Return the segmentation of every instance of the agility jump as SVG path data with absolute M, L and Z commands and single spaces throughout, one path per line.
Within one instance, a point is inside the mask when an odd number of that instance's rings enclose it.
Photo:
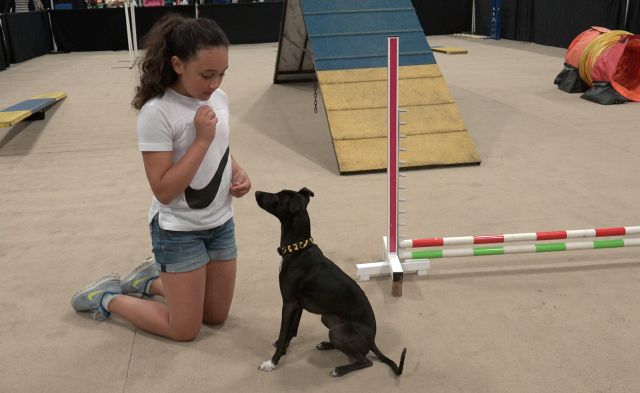
M 404 162 L 399 160 L 399 152 L 406 150 L 399 147 L 399 139 L 405 136 L 399 134 L 400 126 L 406 124 L 399 121 L 399 114 L 406 111 L 398 108 L 398 91 L 399 41 L 398 37 L 388 37 L 388 154 L 387 158 L 388 198 L 388 221 L 387 236 L 383 237 L 383 262 L 357 264 L 357 274 L 361 281 L 368 281 L 371 275 L 392 274 L 392 296 L 402 296 L 403 272 L 416 272 L 420 275 L 426 275 L 430 266 L 430 259 L 457 257 L 480 256 L 547 252 L 632 247 L 640 246 L 640 238 L 561 243 L 549 243 L 509 246 L 502 246 L 420 251 L 398 251 L 402 248 L 431 247 L 473 244 L 488 244 L 531 241 L 535 242 L 562 239 L 587 238 L 634 235 L 640 234 L 640 226 L 561 231 L 491 235 L 399 240 L 405 236 L 398 234 L 398 228 L 405 225 L 399 221 L 399 215 L 406 212 L 399 210 L 399 202 L 406 202 L 399 197 L 399 190 L 406 187 L 399 185 L 399 178 L 405 176 L 399 173 L 399 165 Z

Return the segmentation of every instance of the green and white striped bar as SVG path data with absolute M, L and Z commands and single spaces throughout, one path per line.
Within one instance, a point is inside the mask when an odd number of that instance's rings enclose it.
M 511 254 L 534 253 L 578 250 L 620 248 L 640 246 L 640 238 L 632 239 L 621 239 L 597 241 L 543 244 L 537 244 L 516 246 L 494 247 L 486 247 L 459 249 L 435 250 L 407 252 L 401 252 L 399 256 L 401 260 L 416 259 L 431 259 L 457 257 L 480 256 Z

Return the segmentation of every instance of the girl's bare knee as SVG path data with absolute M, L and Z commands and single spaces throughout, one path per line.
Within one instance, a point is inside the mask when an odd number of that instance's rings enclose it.
M 195 340 L 195 339 L 199 333 L 200 329 L 199 325 L 197 329 L 193 328 L 187 329 L 180 331 L 172 332 L 171 336 L 170 338 L 176 341 L 181 342 L 189 342 Z
M 224 323 L 227 319 L 228 317 L 228 313 L 224 313 L 226 314 L 221 314 L 210 316 L 206 316 L 203 318 L 203 322 L 210 325 L 220 325 Z

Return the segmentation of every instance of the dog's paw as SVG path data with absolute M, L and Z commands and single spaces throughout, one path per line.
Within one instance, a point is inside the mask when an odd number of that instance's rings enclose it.
M 343 376 L 343 374 L 339 372 L 337 368 L 329 374 L 331 375 L 329 376 L 335 377 L 339 377 Z
M 271 371 L 275 369 L 277 367 L 271 360 L 263 362 L 259 367 L 259 370 L 267 371 Z
M 316 347 L 316 349 L 321 350 L 331 350 L 336 348 L 329 342 L 320 342 Z

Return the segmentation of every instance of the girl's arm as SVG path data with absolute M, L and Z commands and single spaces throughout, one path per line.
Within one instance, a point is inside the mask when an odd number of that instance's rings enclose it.
M 194 120 L 196 131 L 196 138 L 183 157 L 177 162 L 173 164 L 173 155 L 172 151 L 146 152 L 142 153 L 146 174 L 153 193 L 157 200 L 164 205 L 168 204 L 185 190 L 192 181 L 208 150 L 211 143 L 214 139 L 216 131 L 217 118 L 212 108 L 208 106 L 202 106 L 197 110 Z
M 240 167 L 231 155 L 232 163 L 232 183 L 230 189 L 230 194 L 235 197 L 239 198 L 243 196 L 248 193 L 251 187 L 251 183 L 249 178 L 245 171 Z

